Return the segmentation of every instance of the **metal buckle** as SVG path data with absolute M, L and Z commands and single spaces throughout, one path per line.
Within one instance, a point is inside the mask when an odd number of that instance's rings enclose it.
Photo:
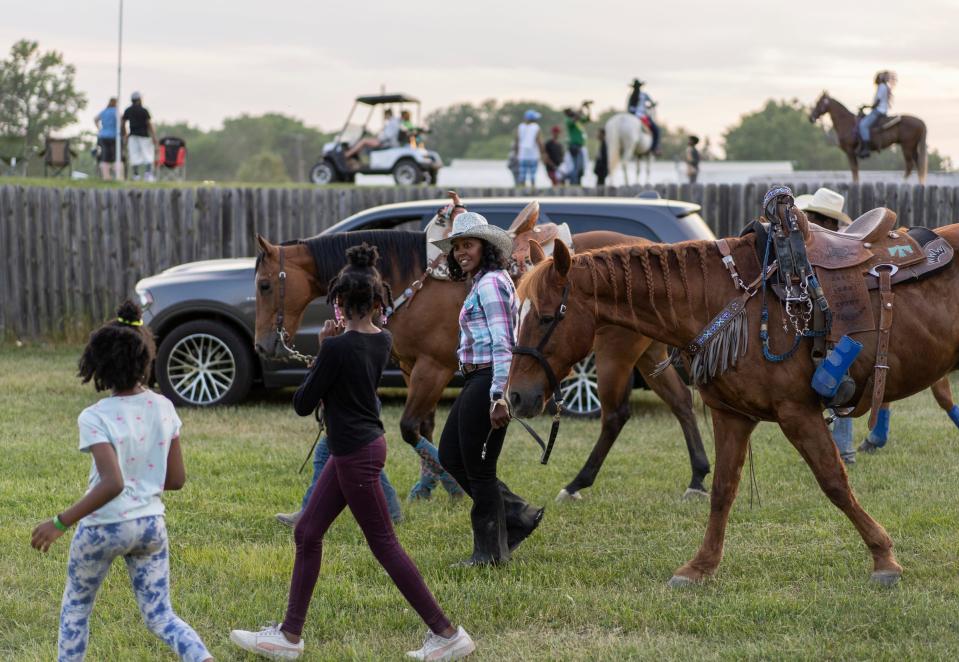
M 891 276 L 895 275 L 899 271 L 899 267 L 897 265 L 886 263 L 881 263 L 883 264 L 878 264 L 869 270 L 869 274 L 878 278 L 880 275 L 877 271 L 877 269 L 882 268 L 888 268 Z

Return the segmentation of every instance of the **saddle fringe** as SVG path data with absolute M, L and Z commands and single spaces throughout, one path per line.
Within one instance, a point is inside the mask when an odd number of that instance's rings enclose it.
M 746 354 L 748 347 L 748 328 L 745 305 L 736 314 L 713 335 L 706 339 L 701 349 L 693 356 L 690 367 L 692 382 L 697 385 L 707 383 L 710 379 L 725 372 L 730 368 L 736 366 L 739 359 Z

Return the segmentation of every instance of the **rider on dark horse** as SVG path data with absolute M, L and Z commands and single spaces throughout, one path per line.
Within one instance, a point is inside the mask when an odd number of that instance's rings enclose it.
M 863 158 L 868 157 L 872 149 L 871 140 L 871 129 L 876 123 L 885 118 L 888 113 L 892 97 L 891 88 L 896 82 L 896 75 L 889 71 L 882 71 L 876 74 L 875 83 L 877 87 L 872 106 L 863 106 L 863 108 L 871 107 L 871 112 L 859 122 L 859 135 L 860 139 L 858 157 Z
M 646 83 L 635 78 L 632 83 L 632 90 L 627 105 L 627 112 L 633 114 L 649 126 L 653 138 L 652 149 L 653 153 L 659 155 L 658 151 L 660 136 L 660 131 L 658 125 L 648 111 L 656 105 L 651 99 L 647 92 L 641 90 L 642 86 Z

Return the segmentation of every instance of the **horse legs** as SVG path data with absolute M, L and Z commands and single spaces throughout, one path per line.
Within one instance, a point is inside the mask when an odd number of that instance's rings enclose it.
M 429 440 L 423 430 L 432 431 L 432 424 L 436 406 L 442 394 L 443 389 L 452 377 L 452 371 L 428 356 L 421 356 L 414 365 L 407 380 L 409 388 L 406 402 L 400 423 L 402 437 L 421 458 L 421 474 L 419 480 L 412 487 L 409 495 L 409 499 L 428 499 L 431 495 L 432 490 L 438 479 L 453 498 L 464 495 L 462 489 L 451 475 L 443 469 L 439 461 L 436 447 Z
M 599 331 L 594 345 L 598 387 L 602 410 L 602 421 L 600 434 L 586 462 L 577 475 L 556 497 L 557 502 L 581 498 L 579 490 L 592 486 L 611 448 L 630 416 L 629 399 L 633 384 L 633 365 L 649 345 L 650 340 L 616 327 L 603 327 Z
M 959 407 L 954 404 L 952 397 L 951 387 L 948 375 L 935 382 L 931 388 L 934 397 L 937 403 L 947 414 L 957 427 L 959 427 Z
M 859 183 L 859 172 L 858 159 L 855 153 L 847 151 L 846 153 L 849 164 L 851 170 L 853 183 Z M 855 147 L 851 148 L 855 150 Z
M 893 553 L 893 543 L 883 527 L 870 517 L 857 501 L 849 485 L 845 469 L 822 417 L 809 408 L 796 407 L 780 413 L 779 422 L 781 429 L 809 466 L 823 491 L 836 507 L 843 511 L 853 523 L 873 557 L 874 566 L 871 579 L 883 585 L 890 585 L 899 580 L 902 570 Z
M 708 491 L 704 485 L 703 480 L 710 471 L 710 464 L 699 431 L 693 408 L 693 400 L 690 390 L 683 381 L 675 367 L 671 365 L 657 377 L 649 376 L 658 363 L 666 358 L 666 349 L 661 343 L 654 343 L 639 359 L 638 366 L 644 377 L 648 386 L 668 405 L 680 424 L 684 437 L 690 462 L 692 475 L 684 496 L 708 495 Z
M 676 571 L 669 582 L 670 586 L 677 587 L 701 580 L 715 572 L 722 558 L 725 531 L 731 507 L 737 494 L 741 473 L 749 442 L 749 438 L 757 423 L 750 419 L 734 413 L 711 408 L 716 450 L 715 471 L 712 484 L 711 509 L 704 539 L 695 557 Z

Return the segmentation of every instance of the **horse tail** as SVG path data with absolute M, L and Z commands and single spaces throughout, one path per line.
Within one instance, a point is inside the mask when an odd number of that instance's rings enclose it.
M 607 170 L 611 177 L 619 164 L 622 157 L 621 151 L 622 149 L 619 123 L 616 120 L 616 115 L 607 122 L 605 127 L 606 135 L 607 156 L 608 164 Z
M 916 161 L 917 159 L 918 176 L 920 184 L 925 184 L 928 170 L 928 159 L 926 133 L 926 127 L 924 123 L 921 126 L 921 134 L 918 143 Z

